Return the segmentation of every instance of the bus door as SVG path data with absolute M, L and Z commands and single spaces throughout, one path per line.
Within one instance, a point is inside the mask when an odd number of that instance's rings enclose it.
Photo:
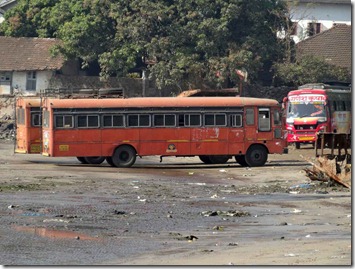
M 245 109 L 244 125 L 245 127 L 245 142 L 249 142 L 251 143 L 256 140 L 257 136 L 257 132 L 258 130 L 256 125 L 257 121 L 256 120 L 255 109 L 251 107 Z
M 243 153 L 245 149 L 244 148 L 245 131 L 243 125 L 243 111 L 239 111 L 241 112 L 232 112 L 229 116 L 230 123 L 229 140 L 229 154 L 233 155 L 241 153 Z

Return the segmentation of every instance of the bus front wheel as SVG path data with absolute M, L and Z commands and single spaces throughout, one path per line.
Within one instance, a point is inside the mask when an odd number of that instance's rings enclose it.
M 123 145 L 125 146 L 121 146 L 116 149 L 112 157 L 112 163 L 117 167 L 130 167 L 135 163 L 136 159 L 136 152 L 131 146 Z
M 252 145 L 247 151 L 245 156 L 245 160 L 247 164 L 251 167 L 263 166 L 266 162 L 268 157 L 268 155 L 267 151 L 265 147 L 260 145 Z
M 235 158 L 236 162 L 242 166 L 243 167 L 247 167 L 248 165 L 245 159 L 245 155 L 236 155 Z
M 86 162 L 86 163 L 91 164 L 101 164 L 105 159 L 106 158 L 101 156 L 98 156 L 94 157 L 84 157 L 84 158 Z

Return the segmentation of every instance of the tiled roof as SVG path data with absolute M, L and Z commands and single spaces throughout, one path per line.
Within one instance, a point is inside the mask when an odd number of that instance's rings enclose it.
M 50 48 L 54 45 L 59 43 L 59 40 L 47 38 L 30 38 L 20 37 L 20 38 L 0 36 L 0 71 L 15 71 L 38 70 L 57 70 L 62 67 L 64 62 L 62 57 L 51 57 Z
M 352 27 L 348 25 L 336 25 L 329 29 L 302 41 L 297 44 L 297 58 L 299 58 L 303 55 L 311 55 L 318 56 L 324 58 L 328 62 L 337 66 L 351 68 L 352 52 Z

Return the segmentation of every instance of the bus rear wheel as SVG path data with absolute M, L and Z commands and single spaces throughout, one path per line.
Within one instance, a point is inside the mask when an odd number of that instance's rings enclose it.
M 76 157 L 79 161 L 80 163 L 84 164 L 88 164 L 88 163 L 85 158 L 86 157 Z
M 248 165 L 245 159 L 245 155 L 236 155 L 235 158 L 236 162 L 242 166 L 243 167 L 247 167 Z
M 299 142 L 295 142 L 295 147 L 296 149 L 300 149 L 300 147 L 301 143 Z
M 101 164 L 105 159 L 105 157 L 100 156 L 97 156 L 93 157 L 84 157 L 84 158 L 88 164 Z
M 112 163 L 117 167 L 130 167 L 135 163 L 136 159 L 136 152 L 131 146 L 123 145 L 125 146 L 121 146 L 116 149 L 112 157 Z
M 267 151 L 265 147 L 260 145 L 252 145 L 247 151 L 245 156 L 245 160 L 247 164 L 251 167 L 263 166 L 266 162 L 268 157 L 268 155 Z
M 207 164 L 211 164 L 211 160 L 210 160 L 209 156 L 205 155 L 200 155 L 199 158 L 203 163 Z
M 112 160 L 112 157 L 106 157 L 106 160 L 109 165 L 113 167 L 115 167 L 115 165 Z
M 209 158 L 211 163 L 214 164 L 223 164 L 227 162 L 228 161 L 230 157 L 226 155 L 210 155 Z

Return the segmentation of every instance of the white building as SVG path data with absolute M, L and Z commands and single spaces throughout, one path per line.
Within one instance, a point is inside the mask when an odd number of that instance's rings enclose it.
M 293 40 L 297 43 L 309 37 L 329 29 L 336 25 L 342 24 L 351 25 L 352 15 L 352 6 L 350 0 L 299 0 L 295 1 L 291 0 L 286 0 L 288 3 L 290 12 L 290 16 L 293 23 L 292 28 L 292 34 Z

